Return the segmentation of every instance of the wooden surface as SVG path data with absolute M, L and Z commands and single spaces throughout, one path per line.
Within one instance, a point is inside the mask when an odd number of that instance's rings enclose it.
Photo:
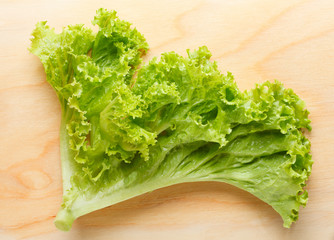
M 334 126 L 334 1 L 265 0 L 155 1 L 65 0 L 61 1 L 47 0 L 0 0 L 0 129 L 0 239 L 136 239 L 193 239 L 272 239 L 334 240 Z M 121 18 L 132 22 L 146 37 L 151 47 L 147 59 L 166 51 L 173 50 L 184 55 L 187 48 L 193 49 L 202 45 L 208 46 L 223 72 L 232 71 L 241 89 L 252 88 L 256 82 L 277 79 L 295 90 L 306 102 L 313 124 L 313 130 L 310 134 L 314 164 L 313 171 L 308 185 L 309 193 L 309 205 L 300 211 L 300 220 L 290 229 L 284 229 L 279 215 L 270 207 L 249 194 L 227 184 L 215 183 L 203 183 L 183 184 L 162 189 L 87 215 L 77 220 L 69 233 L 59 232 L 52 224 L 62 198 L 59 146 L 60 107 L 55 94 L 46 82 L 42 66 L 38 59 L 27 51 L 31 31 L 37 21 L 46 20 L 58 30 L 67 24 L 84 23 L 88 25 L 99 7 L 117 10 Z

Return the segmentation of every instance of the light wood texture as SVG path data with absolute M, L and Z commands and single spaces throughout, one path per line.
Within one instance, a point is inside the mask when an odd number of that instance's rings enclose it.
M 315 0 L 311 1 L 289 0 L 250 0 L 164 1 L 146 0 L 140 1 L 82 0 L 55 1 L 47 0 L 0 0 L 0 129 L 0 239 L 142 239 L 190 239 L 194 240 L 205 239 L 297 239 L 310 240 L 316 239 L 329 240 L 334 238 L 334 163 L 333 159 L 334 129 L 334 0 Z M 215 183 L 201 183 L 183 184 L 162 189 L 87 215 L 78 219 L 69 233 L 59 232 L 52 224 L 62 198 L 59 147 L 60 108 L 55 94 L 46 82 L 42 66 L 38 59 L 27 51 L 31 31 L 37 21 L 46 20 L 59 31 L 61 27 L 69 24 L 84 23 L 88 25 L 99 7 L 117 10 L 121 18 L 132 22 L 146 37 L 151 47 L 147 60 L 165 51 L 175 51 L 184 55 L 187 48 L 193 49 L 204 44 L 208 46 L 223 72 L 232 71 L 241 89 L 252 88 L 255 83 L 276 79 L 293 89 L 305 100 L 311 115 L 313 130 L 310 134 L 314 164 L 313 171 L 308 185 L 309 193 L 309 205 L 300 211 L 300 220 L 290 229 L 284 229 L 279 215 L 270 207 L 249 194 L 227 184 Z

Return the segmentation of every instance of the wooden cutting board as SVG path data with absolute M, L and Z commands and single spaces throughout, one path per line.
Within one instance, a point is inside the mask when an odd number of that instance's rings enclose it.
M 49 0 L 0 0 L 0 112 L 0 239 L 7 239 L 146 239 L 190 239 L 194 240 L 205 239 L 277 239 L 334 240 L 334 164 L 333 158 L 334 130 L 334 1 L 264 0 L 159 1 L 149 0 L 142 1 L 78 0 L 59 1 Z M 82 23 L 89 24 L 99 7 L 117 10 L 121 18 L 129 21 L 145 35 L 151 47 L 147 60 L 166 51 L 176 51 L 184 56 L 187 48 L 193 49 L 206 44 L 223 72 L 232 71 L 241 89 L 252 88 L 255 83 L 276 79 L 293 89 L 305 100 L 311 115 L 313 131 L 307 135 L 311 138 L 314 163 L 313 171 L 308 184 L 309 196 L 308 206 L 300 211 L 300 220 L 290 229 L 284 229 L 279 215 L 269 206 L 247 193 L 229 185 L 220 183 L 197 183 L 177 185 L 152 192 L 79 218 L 68 233 L 60 232 L 52 224 L 62 199 L 59 144 L 60 107 L 55 94 L 46 81 L 42 66 L 38 59 L 27 51 L 31 31 L 37 21 L 46 20 L 59 31 L 61 27 L 69 24 Z

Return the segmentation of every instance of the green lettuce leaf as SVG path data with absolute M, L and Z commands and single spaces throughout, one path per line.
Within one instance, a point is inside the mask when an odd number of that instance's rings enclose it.
M 218 70 L 217 63 L 210 61 L 211 54 L 205 46 L 188 53 L 188 57 L 183 57 L 173 52 L 165 53 L 138 68 L 148 48 L 145 38 L 127 22 L 119 19 L 114 11 L 99 9 L 93 23 L 99 26 L 97 34 L 82 25 L 67 26 L 59 35 L 44 22 L 38 23 L 34 31 L 30 51 L 39 57 L 44 67 L 47 80 L 55 90 L 62 108 L 60 139 L 63 186 L 63 202 L 54 223 L 61 230 L 69 230 L 74 220 L 85 214 L 159 188 L 183 182 L 214 181 L 229 183 L 251 193 L 271 206 L 281 215 L 285 227 L 290 227 L 291 223 L 297 220 L 300 206 L 305 206 L 308 196 L 304 187 L 311 172 L 312 162 L 310 153 L 310 143 L 301 132 L 303 128 L 311 130 L 310 122 L 304 102 L 290 89 L 285 89 L 280 82 L 258 84 L 254 89 L 243 92 L 239 90 L 231 73 L 223 74 Z

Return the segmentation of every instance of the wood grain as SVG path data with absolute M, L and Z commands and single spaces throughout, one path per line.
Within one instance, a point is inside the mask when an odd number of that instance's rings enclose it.
M 163 1 L 145 0 L 141 1 L 73 0 L 64 1 L 38 0 L 1 0 L 0 5 L 0 107 L 0 239 L 7 239 L 193 239 L 320 239 L 329 240 L 334 239 L 334 163 L 333 159 L 334 129 L 334 1 L 328 0 L 298 1 L 251 0 Z M 184 56 L 187 48 L 193 49 L 204 44 L 208 46 L 223 72 L 232 71 L 241 89 L 252 88 L 255 83 L 277 79 L 293 89 L 304 99 L 311 114 L 313 130 L 309 135 L 312 143 L 312 153 L 315 162 L 309 184 L 309 202 L 307 207 L 300 212 L 300 220 L 290 229 L 283 229 L 280 217 L 270 207 L 249 194 L 227 184 L 215 183 L 202 183 L 182 184 L 162 189 L 92 213 L 78 219 L 70 232 L 64 233 L 57 230 L 52 223 L 61 202 L 61 178 L 59 152 L 59 138 L 60 106 L 54 93 L 45 81 L 44 71 L 38 59 L 27 51 L 31 31 L 37 21 L 46 20 L 59 31 L 63 25 L 78 23 L 89 24 L 99 6 L 117 10 L 120 17 L 132 22 L 146 37 L 151 47 L 147 60 L 165 51 L 176 51 Z

